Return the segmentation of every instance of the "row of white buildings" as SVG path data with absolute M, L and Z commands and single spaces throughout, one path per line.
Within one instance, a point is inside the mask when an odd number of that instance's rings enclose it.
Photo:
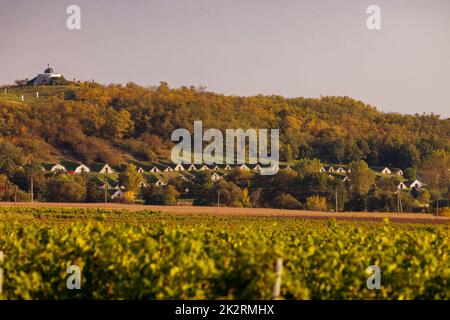
M 374 171 L 383 175 L 389 175 L 394 174 L 403 177 L 404 172 L 400 169 L 396 168 L 382 167 L 372 167 L 371 169 Z M 330 166 L 322 166 L 319 171 L 322 173 L 335 173 L 342 174 L 351 173 L 351 169 L 340 166 L 336 167 Z
M 238 168 L 242 171 L 261 171 L 262 167 L 261 165 L 257 164 L 253 166 L 249 166 L 245 164 L 233 166 L 227 164 L 225 165 L 215 165 L 211 166 L 205 165 L 197 165 L 192 164 L 188 165 L 179 164 L 173 165 L 158 165 L 160 164 L 149 167 L 138 166 L 138 172 L 143 173 L 164 173 L 177 172 L 212 171 L 230 171 L 234 168 Z M 47 163 L 42 165 L 43 169 L 48 171 L 55 172 L 80 173 L 87 173 L 91 172 L 100 173 L 114 173 L 115 171 L 112 167 L 105 163 L 100 163 L 96 164 L 91 168 L 81 163 L 69 161 L 63 161 L 60 163 Z M 274 165 L 268 169 L 275 170 L 293 170 L 289 165 L 285 166 Z
M 46 170 L 52 172 L 64 172 L 73 174 L 76 173 L 88 173 L 92 172 L 99 173 L 106 173 L 106 174 L 116 172 L 108 164 L 104 163 L 100 163 L 94 164 L 92 168 L 90 168 L 82 163 L 70 161 L 61 161 L 61 163 L 43 163 L 42 166 L 43 170 Z
M 214 173 L 210 176 L 212 181 L 218 181 L 224 177 L 218 173 L 222 172 L 224 175 L 233 168 L 237 168 L 242 171 L 250 171 L 259 172 L 263 167 L 258 164 L 251 166 L 245 164 L 232 166 L 227 164 L 210 166 L 206 165 L 197 165 L 193 164 L 183 165 L 184 164 L 168 165 L 158 164 L 148 167 L 139 166 L 137 170 L 141 173 L 145 173 L 162 174 L 174 172 L 185 173 L 191 173 L 195 171 L 210 171 Z M 114 169 L 106 163 L 100 163 L 94 164 L 91 168 L 79 162 L 67 161 L 61 161 L 61 163 L 46 163 L 42 165 L 44 170 L 55 172 L 65 172 L 71 174 L 84 173 L 88 173 L 92 172 L 106 174 L 115 173 Z M 319 172 L 331 175 L 341 174 L 345 176 L 341 179 L 345 182 L 350 180 L 346 174 L 352 171 L 342 166 L 335 167 L 331 166 L 324 166 L 320 168 Z M 397 186 L 399 190 L 416 189 L 420 189 L 425 185 L 418 179 L 402 181 Z M 399 169 L 385 167 L 383 168 L 370 168 L 382 175 L 390 175 L 394 174 L 403 177 L 403 171 Z M 168 183 L 162 178 L 153 178 L 152 181 L 141 181 L 141 187 L 146 187 L 150 183 L 156 186 L 164 186 Z M 281 166 L 275 164 L 269 169 L 276 170 L 293 170 L 289 165 Z M 116 185 L 114 188 L 102 185 L 101 188 L 114 189 L 118 191 L 123 190 L 123 186 Z M 184 180 L 189 180 L 189 175 L 184 175 L 180 178 Z

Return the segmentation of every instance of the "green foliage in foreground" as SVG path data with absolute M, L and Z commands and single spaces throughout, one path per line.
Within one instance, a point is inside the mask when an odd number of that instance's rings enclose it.
M 278 257 L 284 258 L 281 288 L 281 299 L 450 299 L 449 225 L 434 226 L 344 222 L 292 219 L 229 217 L 172 216 L 148 211 L 137 212 L 77 209 L 62 209 L 0 208 L 0 248 L 4 253 L 5 260 L 2 266 L 5 275 L 2 298 L 7 299 L 192 299 L 218 299 L 222 298 L 251 299 L 270 299 L 275 278 L 274 263 Z M 68 290 L 66 286 L 67 267 L 74 263 L 82 268 L 81 290 Z M 381 267 L 381 290 L 366 289 L 366 269 L 370 264 Z

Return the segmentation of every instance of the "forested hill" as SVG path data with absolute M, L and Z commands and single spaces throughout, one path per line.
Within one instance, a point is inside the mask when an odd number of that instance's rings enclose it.
M 104 86 L 92 84 L 73 84 L 62 87 L 33 87 L 9 88 L 0 94 L 0 145 L 2 156 L 8 156 L 11 161 L 43 161 L 50 161 L 64 158 L 82 161 L 86 163 L 107 162 L 115 166 L 130 157 L 144 161 L 160 161 L 168 158 L 171 146 L 170 135 L 175 128 L 185 128 L 192 130 L 194 120 L 203 120 L 203 128 L 281 128 L 281 160 L 293 160 L 303 158 L 318 158 L 327 163 L 348 163 L 353 160 L 363 159 L 373 166 L 389 165 L 394 167 L 405 168 L 420 164 L 422 159 L 436 149 L 450 150 L 450 119 L 441 119 L 435 115 L 402 115 L 394 113 L 383 113 L 372 107 L 348 97 L 323 97 L 319 99 L 295 98 L 286 98 L 279 96 L 257 96 L 249 97 L 227 96 L 206 91 L 201 88 L 185 87 L 172 90 L 165 82 L 157 87 L 146 88 L 133 84 Z M 36 90 L 40 92 L 39 99 L 35 94 Z

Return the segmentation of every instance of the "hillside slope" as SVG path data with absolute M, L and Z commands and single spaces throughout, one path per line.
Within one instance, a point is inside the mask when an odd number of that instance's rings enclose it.
M 217 128 L 223 130 L 230 128 L 280 128 L 282 160 L 290 161 L 306 157 L 317 158 L 330 163 L 347 163 L 353 160 L 363 159 L 373 166 L 392 166 L 403 168 L 419 165 L 422 159 L 437 149 L 450 150 L 450 119 L 441 119 L 435 115 L 406 115 L 379 112 L 373 107 L 348 97 L 323 97 L 319 99 L 295 98 L 290 99 L 279 96 L 265 96 L 241 97 L 218 94 L 191 87 L 172 89 L 164 82 L 157 87 L 144 88 L 131 83 L 125 86 L 117 85 L 104 86 L 93 83 L 71 84 L 66 86 L 10 87 L 0 93 L 0 140 L 4 154 L 13 152 L 24 161 L 54 161 L 64 158 L 91 163 L 99 161 L 118 165 L 127 159 L 150 161 L 167 160 L 171 146 L 170 137 L 173 130 L 180 128 L 192 129 L 194 120 L 203 120 L 203 128 Z

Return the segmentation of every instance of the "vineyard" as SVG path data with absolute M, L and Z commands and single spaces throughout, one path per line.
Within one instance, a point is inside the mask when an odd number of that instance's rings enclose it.
M 435 225 L 383 223 L 260 217 L 171 215 L 160 212 L 95 209 L 31 208 L 12 208 L 0 207 L 0 249 L 5 257 L 0 267 L 3 271 L 3 292 L 0 299 L 271 299 L 273 286 L 276 280 L 275 263 L 281 257 L 283 264 L 279 299 L 450 299 L 450 245 L 448 224 Z M 81 290 L 68 290 L 67 285 L 67 267 L 77 265 L 81 270 Z M 379 266 L 381 273 L 381 289 L 369 290 L 366 284 L 368 276 L 365 269 L 372 265 Z

